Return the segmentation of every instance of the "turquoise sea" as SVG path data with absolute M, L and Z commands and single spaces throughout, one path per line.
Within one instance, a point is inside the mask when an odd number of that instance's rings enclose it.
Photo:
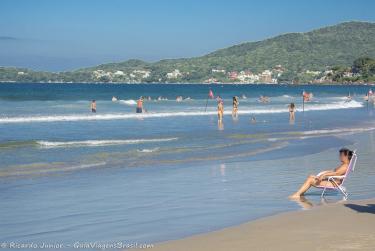
M 280 212 L 305 208 L 322 203 L 317 191 L 309 192 L 305 204 L 287 200 L 288 195 L 295 191 L 308 174 L 335 167 L 338 163 L 337 150 L 344 146 L 359 149 L 359 167 L 347 184 L 351 199 L 375 197 L 375 173 L 372 159 L 375 149 L 374 137 L 375 121 L 373 104 L 368 104 L 362 99 L 371 86 L 222 85 L 142 84 L 136 85 L 102 84 L 13 84 L 0 84 L 0 242 L 39 243 L 63 243 L 67 249 L 74 243 L 103 242 L 154 243 L 211 231 Z M 206 100 L 209 88 L 224 99 L 225 112 L 223 126 L 218 126 L 215 100 Z M 144 104 L 147 113 L 135 114 L 135 101 L 141 96 L 151 96 Z M 231 118 L 231 98 L 236 95 L 240 97 L 238 120 Z M 287 105 L 293 101 L 297 106 L 296 121 L 290 124 Z M 301 94 L 304 90 L 315 94 L 311 102 L 306 102 L 303 113 Z M 90 102 L 94 98 L 97 103 L 97 114 L 90 113 Z M 270 102 L 265 104 L 258 102 L 259 95 L 270 96 Z M 327 203 L 339 201 L 341 196 L 330 194 Z M 176 96 L 184 96 L 184 101 L 176 102 Z M 114 95 L 119 99 L 115 103 L 111 100 Z M 256 123 L 251 123 L 251 117 L 256 117 Z M 346 99 L 350 92 L 352 100 Z

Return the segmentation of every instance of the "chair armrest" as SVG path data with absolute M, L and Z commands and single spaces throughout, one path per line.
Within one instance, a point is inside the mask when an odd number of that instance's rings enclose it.
M 342 179 L 346 177 L 343 175 L 341 176 L 328 176 L 327 178 L 328 180 L 333 179 Z

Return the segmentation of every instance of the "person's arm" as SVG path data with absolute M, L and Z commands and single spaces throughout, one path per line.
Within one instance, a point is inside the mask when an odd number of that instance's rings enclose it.
M 330 176 L 340 176 L 345 174 L 347 167 L 347 165 L 343 165 L 345 164 L 342 165 L 338 167 L 333 171 L 329 171 L 322 173 L 323 174 L 319 176 L 319 179 L 322 180 Z
M 329 172 L 332 172 L 330 171 L 323 171 L 319 173 L 315 176 L 318 177 L 319 177 Z

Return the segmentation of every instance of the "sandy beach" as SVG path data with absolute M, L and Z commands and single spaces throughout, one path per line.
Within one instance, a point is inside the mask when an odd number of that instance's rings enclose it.
M 172 241 L 156 245 L 153 250 L 172 251 L 205 250 L 227 251 L 230 250 L 374 250 L 375 244 L 375 199 L 369 200 L 340 202 L 317 207 L 310 210 L 285 213 L 261 219 L 240 225 L 209 233 L 195 236 L 180 240 Z

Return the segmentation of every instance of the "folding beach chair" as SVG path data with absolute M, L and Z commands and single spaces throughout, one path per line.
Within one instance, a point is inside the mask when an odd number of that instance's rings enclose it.
M 357 156 L 356 151 L 354 151 L 348 168 L 345 174 L 346 175 L 338 176 L 329 176 L 327 180 L 334 186 L 332 187 L 326 185 L 324 186 L 317 186 L 317 188 L 323 189 L 321 196 L 323 198 L 326 191 L 327 190 L 336 191 L 341 192 L 344 196 L 345 200 L 346 198 L 347 200 L 348 194 L 345 187 L 343 185 L 346 179 L 348 178 L 349 174 L 350 173 L 354 171 L 357 160 Z M 338 185 L 337 180 L 341 180 L 341 184 L 339 184 Z

